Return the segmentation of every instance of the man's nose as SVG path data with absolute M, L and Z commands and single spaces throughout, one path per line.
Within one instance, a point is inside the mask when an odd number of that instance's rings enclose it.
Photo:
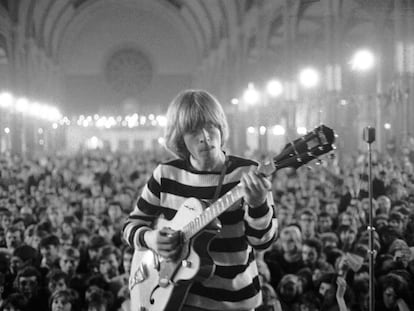
M 202 128 L 200 132 L 200 141 L 205 142 L 203 141 L 208 141 L 210 140 L 210 136 L 208 131 L 204 128 Z

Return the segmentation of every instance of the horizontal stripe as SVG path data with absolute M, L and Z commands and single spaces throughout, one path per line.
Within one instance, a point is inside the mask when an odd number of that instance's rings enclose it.
M 222 227 L 220 231 L 217 235 L 217 238 L 233 238 L 237 237 L 244 236 L 245 232 L 244 223 L 241 221 L 238 222 L 238 223 L 230 225 L 224 225 L 222 222 Z
M 176 162 L 178 164 L 177 166 L 171 165 L 161 165 L 161 173 L 156 175 L 158 175 L 168 179 L 175 180 L 180 180 L 184 184 L 188 185 L 192 185 L 196 184 L 201 187 L 208 186 L 217 185 L 220 178 L 221 172 L 203 172 L 192 170 L 181 169 L 180 163 Z M 230 182 L 239 182 L 243 172 L 248 172 L 253 165 L 254 167 L 254 162 L 247 161 L 251 165 L 241 165 L 241 162 L 238 163 L 234 162 L 234 165 L 227 169 L 223 180 L 223 184 L 227 184 Z M 184 167 L 188 164 L 185 164 Z
M 269 248 L 274 242 L 275 237 L 276 239 L 276 233 L 268 242 L 257 245 L 253 245 L 252 243 L 252 247 L 257 250 L 264 250 Z
M 242 208 L 238 208 L 237 210 L 232 211 L 228 211 L 224 213 L 218 217 L 220 221 L 221 221 L 223 225 L 232 225 L 238 223 L 243 220 L 244 214 L 245 213 L 243 209 Z
M 257 262 L 254 259 L 241 274 L 235 275 L 232 279 L 226 278 L 222 278 L 215 275 L 201 282 L 203 286 L 210 288 L 217 288 L 225 290 L 234 291 L 240 290 L 246 286 L 246 284 L 250 284 L 254 277 L 258 276 Z
M 215 272 L 214 274 L 222 278 L 226 278 L 230 279 L 233 278 L 239 274 L 244 272 L 250 264 L 250 263 L 254 261 L 254 255 L 253 251 L 250 251 L 248 257 L 247 261 L 245 264 L 241 264 L 237 265 L 235 263 L 239 262 L 237 261 L 233 261 L 233 265 L 224 266 L 222 265 L 217 264 L 216 267 Z
M 246 222 L 246 226 L 245 233 L 250 236 L 260 239 L 261 238 L 269 231 L 270 231 L 273 225 L 271 221 L 270 221 L 268 226 L 266 228 L 262 229 L 256 229 L 249 226 L 248 222 Z
M 220 252 L 213 252 L 209 251 L 209 255 L 214 261 L 217 265 L 227 266 L 238 265 L 243 265 L 247 263 L 249 259 L 249 251 L 251 250 L 251 246 L 248 246 L 248 248 L 249 249 L 236 252 L 226 252 L 228 253 Z
M 248 246 L 247 242 L 244 236 L 242 237 L 231 238 L 225 239 L 220 239 L 216 238 L 211 241 L 209 249 L 210 252 L 236 252 L 244 250 L 246 250 Z
M 137 205 L 139 212 L 143 213 L 149 216 L 157 216 L 162 213 L 162 209 L 160 206 L 151 204 L 147 201 L 141 197 L 138 201 L 137 204 Z
M 182 310 L 193 310 L 191 309 L 186 309 L 186 306 L 196 306 L 202 310 L 223 311 L 235 311 L 233 310 L 242 311 L 251 311 L 262 304 L 262 297 L 261 293 L 259 293 L 253 297 L 246 299 L 234 302 L 223 301 L 219 301 L 205 297 L 200 296 L 189 293 L 186 300 L 186 304 Z
M 142 215 L 130 214 L 127 219 L 127 223 L 128 221 L 139 220 L 149 222 L 153 221 L 154 219 L 154 217 L 152 216 L 146 216 Z
M 228 156 L 228 162 L 227 173 L 230 173 L 237 169 L 241 167 L 256 166 L 258 165 L 258 163 L 252 160 L 239 157 L 233 155 L 229 155 L 231 156 Z M 211 174 L 211 172 L 195 171 L 197 170 L 192 169 L 192 168 L 187 161 L 184 161 L 180 159 L 175 159 L 170 161 L 163 163 L 165 166 L 169 166 L 177 168 L 184 171 L 191 172 L 199 174 Z M 217 172 L 218 174 L 221 172 Z
M 190 289 L 191 293 L 211 299 L 219 301 L 224 301 L 235 302 L 253 297 L 260 291 L 260 284 L 258 276 L 256 276 L 251 283 L 244 287 L 238 290 L 228 290 L 220 288 L 214 288 L 204 286 L 196 281 Z
M 162 184 L 163 192 L 165 192 L 176 195 L 189 198 L 190 197 L 195 197 L 201 199 L 212 199 L 215 192 L 216 186 L 204 187 L 195 187 L 182 184 L 174 180 L 164 178 L 161 180 Z
M 248 213 L 245 214 L 245 219 L 248 224 L 248 226 L 254 229 L 260 230 L 266 228 L 274 217 L 274 210 L 272 209 L 268 209 L 268 211 L 263 217 L 259 218 L 253 218 L 248 215 Z
M 266 200 L 261 206 L 257 207 L 250 207 L 249 205 L 248 212 L 249 216 L 252 218 L 260 218 L 266 215 L 269 209 L 268 205 Z
M 153 205 L 158 205 L 159 203 L 161 193 L 155 194 L 150 191 L 148 187 L 148 185 L 145 185 L 143 189 L 139 198 L 141 198 Z M 139 201 L 138 199 L 137 204 Z

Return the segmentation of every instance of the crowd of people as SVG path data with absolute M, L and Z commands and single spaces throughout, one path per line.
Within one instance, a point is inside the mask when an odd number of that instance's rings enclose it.
M 369 196 L 369 163 L 365 152 L 346 158 L 334 153 L 299 169 L 281 169 L 271 176 L 275 212 L 278 222 L 278 237 L 267 250 L 257 250 L 257 263 L 263 295 L 263 305 L 256 310 L 308 311 L 319 310 L 336 310 L 367 311 L 369 306 L 369 260 L 372 253 L 375 259 L 373 270 L 375 274 L 375 310 L 413 310 L 414 272 L 414 185 L 413 152 L 407 147 L 392 155 L 374 152 L 372 160 L 372 201 Z M 16 155 L 0 154 L 0 310 L 91 310 L 129 311 L 129 297 L 128 280 L 133 249 L 122 239 L 123 225 L 156 165 L 170 157 L 167 153 L 115 153 L 107 151 L 87 151 L 69 155 L 39 156 L 28 159 Z M 370 211 L 372 207 L 374 231 L 368 230 Z M 370 246 L 370 232 L 374 237 Z

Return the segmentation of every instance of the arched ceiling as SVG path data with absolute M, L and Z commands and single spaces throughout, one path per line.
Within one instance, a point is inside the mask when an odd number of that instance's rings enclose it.
M 206 1 L 190 0 L 26 0 L 22 1 L 4 1 L 10 7 L 19 6 L 16 10 L 20 28 L 26 38 L 34 38 L 47 52 L 52 59 L 70 72 L 77 71 L 96 71 L 108 51 L 126 43 L 135 43 L 150 55 L 159 70 L 170 72 L 177 70 L 191 72 L 207 53 L 217 47 L 221 39 L 230 37 L 241 26 L 248 10 L 267 2 L 256 0 L 210 0 Z M 296 19 L 296 30 L 299 37 L 308 37 L 323 36 L 325 24 L 324 19 L 328 16 L 327 8 L 332 5 L 341 6 L 341 17 L 354 36 L 369 35 L 369 26 L 360 26 L 375 19 L 379 13 L 392 9 L 393 1 L 380 2 L 376 0 L 269 0 L 273 5 L 273 18 L 269 40 L 269 47 L 276 48 L 282 44 L 285 38 L 284 7 L 293 7 L 288 18 Z M 75 62 L 83 57 L 87 57 L 91 64 L 86 67 Z M 171 60 L 174 55 L 178 56 L 174 68 Z
M 392 4 L 379 6 L 377 0 L 130 0 L 0 0 L 0 4 L 8 10 L 16 23 L 19 41 L 15 45 L 24 45 L 24 39 L 31 39 L 62 70 L 64 75 L 94 75 L 101 72 L 111 54 L 124 46 L 135 47 L 147 56 L 157 73 L 165 75 L 193 75 L 213 51 L 220 50 L 223 38 L 232 44 L 240 44 L 239 48 L 250 50 L 246 53 L 247 57 L 262 46 L 266 46 L 275 55 L 282 55 L 280 51 L 286 42 L 287 33 L 293 29 L 297 47 L 303 54 L 316 55 L 318 51 L 325 48 L 323 42 L 326 38 L 326 20 L 332 12 L 329 7 L 335 5 L 341 7 L 340 20 L 343 35 L 350 40 L 363 40 L 370 38 L 375 20 L 392 9 Z M 266 13 L 266 42 L 263 43 L 259 20 Z M 235 50 L 228 50 L 226 56 L 234 55 Z M 287 20 L 294 22 L 287 26 Z M 283 63 L 283 58 L 279 56 L 279 61 Z M 237 42 L 241 38 L 246 42 Z
M 95 72 L 107 52 L 127 43 L 135 43 L 152 57 L 159 69 L 168 72 L 177 70 L 191 72 L 207 51 L 218 44 L 219 40 L 239 24 L 241 7 L 245 1 L 232 0 L 228 1 L 213 0 L 205 1 L 179 0 L 27 0 L 19 2 L 18 15 L 19 24 L 26 37 L 36 38 L 37 42 L 46 49 L 47 53 L 68 72 L 79 71 L 83 73 L 88 70 Z M 84 57 L 88 59 L 88 66 L 76 62 Z M 174 56 L 178 58 L 175 62 L 171 61 Z

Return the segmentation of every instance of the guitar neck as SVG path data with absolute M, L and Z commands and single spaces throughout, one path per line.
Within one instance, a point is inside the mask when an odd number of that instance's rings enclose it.
M 304 136 L 292 142 L 287 144 L 280 154 L 266 164 L 259 167 L 259 173 L 267 176 L 279 169 L 287 167 L 298 168 L 321 155 L 333 150 L 332 144 L 335 136 L 333 130 L 323 125 L 321 125 Z M 238 185 L 203 211 L 203 212 L 182 228 L 183 236 L 184 241 L 188 241 L 208 225 L 212 221 L 223 213 L 231 206 L 243 196 L 243 191 L 241 185 Z
M 219 216 L 223 213 L 243 196 L 243 192 L 242 188 L 240 184 L 239 184 L 216 201 L 207 208 L 199 215 L 195 218 L 192 221 L 182 228 L 183 238 L 184 236 L 184 241 L 188 241 L 202 230 L 213 220 Z

